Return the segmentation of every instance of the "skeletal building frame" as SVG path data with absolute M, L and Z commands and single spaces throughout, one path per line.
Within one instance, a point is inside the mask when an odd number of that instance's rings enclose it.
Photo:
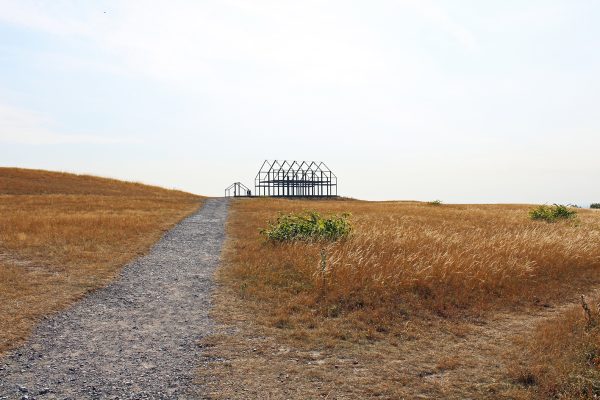
M 239 182 L 236 182 L 231 185 L 225 189 L 225 197 L 242 197 L 251 196 L 251 192 L 249 188 Z
M 274 161 L 265 160 L 255 178 L 255 196 L 261 196 L 284 197 L 332 197 L 337 196 L 337 177 L 327 166 L 324 162 L 304 161 L 272 160 Z

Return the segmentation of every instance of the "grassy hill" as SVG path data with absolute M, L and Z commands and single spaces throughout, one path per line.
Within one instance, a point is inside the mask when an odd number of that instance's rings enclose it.
M 109 283 L 125 264 L 146 251 L 165 231 L 198 208 L 202 201 L 201 197 L 187 193 L 141 184 L 83 175 L 13 168 L 0 168 L 0 353 L 14 346 L 26 337 L 37 320 L 44 315 L 59 310 L 88 292 Z
M 152 186 L 134 182 L 129 182 L 87 175 L 82 175 L 60 172 L 15 168 L 0 168 L 0 195 L 41 195 L 45 194 L 72 195 L 98 195 L 128 197 L 161 196 L 172 197 L 190 197 L 189 193 Z

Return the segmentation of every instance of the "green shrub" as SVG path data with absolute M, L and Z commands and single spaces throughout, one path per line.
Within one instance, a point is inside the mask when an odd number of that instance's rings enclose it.
M 430 201 L 426 204 L 434 206 L 438 206 L 442 205 L 442 201 L 440 200 L 433 200 L 435 201 Z
M 554 222 L 561 219 L 566 220 L 575 218 L 578 213 L 574 210 L 570 210 L 567 206 L 555 204 L 551 206 L 542 205 L 535 208 L 529 211 L 529 215 L 531 219 L 536 220 L 542 220 L 548 222 Z
M 277 242 L 300 240 L 310 241 L 313 240 L 329 240 L 331 241 L 343 238 L 349 235 L 352 229 L 351 223 L 349 221 L 350 214 L 346 213 L 339 215 L 333 215 L 327 218 L 322 216 L 317 212 L 311 211 L 311 212 L 284 214 L 280 215 L 275 222 L 270 222 L 267 228 L 259 232 L 269 240 Z
M 590 206 L 590 208 L 595 209 L 600 209 L 600 203 L 592 203 Z

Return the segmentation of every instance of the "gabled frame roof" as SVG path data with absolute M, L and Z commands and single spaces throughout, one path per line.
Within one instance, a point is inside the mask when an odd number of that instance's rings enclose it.
M 337 177 L 329 168 L 325 163 L 312 161 L 278 160 L 265 160 L 262 165 L 255 178 L 255 195 L 277 196 L 292 197 L 298 196 L 307 197 L 322 197 L 337 196 Z

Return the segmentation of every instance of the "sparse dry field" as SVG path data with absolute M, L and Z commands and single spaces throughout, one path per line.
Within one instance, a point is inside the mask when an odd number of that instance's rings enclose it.
M 434 205 L 407 202 L 305 201 L 254 199 L 235 201 L 230 214 L 225 262 L 218 277 L 223 289 L 217 296 L 217 317 L 223 322 L 224 332 L 205 341 L 210 355 L 223 357 L 223 362 L 212 362 L 200 378 L 211 385 L 214 398 L 242 398 L 265 394 L 273 398 L 318 398 L 355 398 L 359 397 L 412 398 L 420 394 L 429 397 L 524 398 L 541 394 L 511 375 L 509 366 L 523 361 L 514 337 L 532 337 L 531 328 L 551 317 L 561 318 L 559 305 L 573 300 L 600 283 L 600 213 L 580 210 L 578 222 L 545 223 L 528 220 L 528 205 Z M 349 239 L 331 244 L 315 243 L 267 244 L 257 231 L 281 212 L 309 210 L 330 213 L 352 212 L 355 231 Z M 323 248 L 327 256 L 326 274 L 321 273 L 320 253 Z M 545 380 L 541 371 L 536 379 Z
M 588 311 L 587 316 L 581 305 L 567 307 L 555 316 L 539 322 L 529 335 L 516 338 L 512 358 L 512 362 L 509 366 L 509 376 L 521 384 L 518 391 L 514 391 L 515 397 L 545 399 L 553 398 L 568 399 L 596 399 L 600 394 L 600 303 L 594 304 L 600 298 L 596 292 L 594 297 L 586 300 Z
M 126 263 L 144 252 L 169 228 L 198 208 L 202 198 L 190 194 L 144 185 L 94 177 L 23 169 L 0 168 L 0 353 L 13 347 L 25 338 L 37 320 L 47 314 L 59 310 L 91 290 L 101 287 L 115 277 Z

